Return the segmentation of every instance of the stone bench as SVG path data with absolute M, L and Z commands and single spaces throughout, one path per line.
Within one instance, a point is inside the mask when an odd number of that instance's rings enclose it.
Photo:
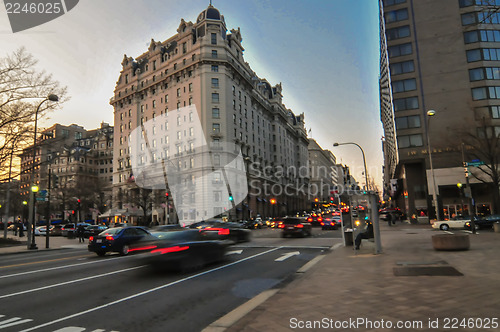
M 469 234 L 438 234 L 432 236 L 432 240 L 433 248 L 436 250 L 450 251 L 457 250 L 468 250 L 470 247 Z

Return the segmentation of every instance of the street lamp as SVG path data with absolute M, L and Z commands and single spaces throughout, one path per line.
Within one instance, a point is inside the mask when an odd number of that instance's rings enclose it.
M 54 94 L 50 94 L 40 102 L 36 110 L 35 115 L 34 137 L 33 150 L 32 166 L 31 181 L 32 194 L 30 196 L 29 222 L 31 222 L 30 228 L 27 228 L 32 230 L 31 244 L 28 240 L 28 249 L 33 250 L 38 249 L 35 242 L 35 211 L 35 192 L 32 190 L 35 186 L 35 171 L 36 149 L 37 122 L 37 117 L 41 106 L 44 102 L 49 101 L 57 102 L 60 98 Z
M 430 137 L 429 132 L 430 118 L 436 114 L 436 110 L 430 110 L 428 111 L 427 112 L 427 126 L 426 130 L 427 142 L 427 147 L 428 151 L 431 174 L 433 182 L 433 189 L 434 193 L 433 197 L 435 209 L 435 212 L 436 220 L 439 220 L 438 196 L 438 189 L 437 189 L 435 177 L 433 165 L 431 149 Z
M 356 143 L 352 142 L 347 142 L 345 143 L 334 143 L 333 146 L 336 147 L 342 145 L 355 145 L 360 149 L 362 154 L 364 167 L 365 173 L 365 178 L 366 188 L 367 190 L 371 189 L 369 187 L 367 171 L 366 163 L 365 154 L 361 146 Z

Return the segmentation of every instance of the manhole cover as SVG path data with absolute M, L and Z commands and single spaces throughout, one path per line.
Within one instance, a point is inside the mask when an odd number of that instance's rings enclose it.
M 449 266 L 406 266 L 404 267 L 394 267 L 393 272 L 395 276 L 462 276 L 464 275 L 453 267 Z

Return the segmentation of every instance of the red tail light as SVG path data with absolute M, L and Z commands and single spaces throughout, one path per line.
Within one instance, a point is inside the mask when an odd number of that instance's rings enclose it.
M 314 220 L 311 218 L 306 219 L 310 222 L 312 222 Z
M 110 241 L 114 241 L 114 237 L 112 236 L 106 236 L 106 240 Z
M 129 249 L 129 252 L 134 251 L 142 251 L 149 250 L 157 248 L 157 246 L 153 245 L 149 246 L 140 247 Z
M 320 222 L 323 220 L 320 216 L 317 220 Z
M 302 224 L 298 224 L 294 227 L 298 228 L 302 228 L 305 226 Z
M 284 228 L 285 227 L 283 223 L 282 225 L 281 223 L 277 226 L 280 228 Z
M 163 254 L 177 252 L 183 251 L 189 249 L 189 246 L 173 246 L 175 247 L 164 248 L 152 250 L 151 253 L 158 253 Z
M 331 222 L 330 225 L 335 226 L 335 222 Z
M 95 237 L 91 236 L 89 238 L 89 242 L 92 242 L 94 238 Z
M 323 227 L 324 223 L 323 222 L 320 223 Z
M 218 234 L 221 235 L 228 235 L 230 234 L 230 230 L 228 229 L 219 229 Z

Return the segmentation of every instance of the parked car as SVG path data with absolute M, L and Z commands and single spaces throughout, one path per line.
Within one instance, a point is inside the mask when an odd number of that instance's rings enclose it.
M 88 238 L 91 236 L 95 236 L 104 231 L 107 229 L 108 229 L 108 227 L 104 225 L 90 225 L 84 229 L 84 238 Z
M 76 228 L 77 230 L 78 226 L 83 225 L 85 229 L 89 226 L 91 226 L 90 224 L 86 223 L 78 223 L 77 222 L 76 227 L 74 223 L 68 223 L 62 227 L 62 236 L 67 236 L 65 237 L 72 236 L 76 236 Z
M 35 228 L 35 235 L 38 236 L 46 236 L 46 232 L 47 228 L 46 226 L 39 226 Z M 49 235 L 50 233 L 54 227 L 55 226 L 49 226 Z
M 188 270 L 201 268 L 205 265 L 223 260 L 225 256 L 226 249 L 232 242 L 228 240 L 213 239 L 209 231 L 197 229 L 185 229 L 173 232 L 167 232 L 157 235 L 159 239 L 152 241 L 141 241 L 132 246 L 132 250 L 146 253 L 137 258 L 157 270 Z
M 61 224 L 57 225 L 53 225 L 53 227 L 50 231 L 50 235 L 53 236 L 62 236 L 62 231 L 63 225 L 59 225 Z
M 117 252 L 121 255 L 127 255 L 130 251 L 130 246 L 142 240 L 153 240 L 157 239 L 149 231 L 144 228 L 136 226 L 132 226 L 128 227 L 122 227 L 110 228 L 102 232 L 96 236 L 90 236 L 89 239 L 88 249 L 90 252 L 94 252 L 99 256 L 103 256 L 108 252 Z
M 309 222 L 299 218 L 283 218 L 283 223 L 278 226 L 282 229 L 282 237 L 286 237 L 289 235 L 299 235 L 303 237 L 312 235 L 312 226 Z
M 432 227 L 436 229 L 440 229 L 441 230 L 446 231 L 450 229 L 465 229 L 465 226 L 466 222 L 470 222 L 471 221 L 470 216 L 457 216 L 448 220 L 440 221 L 431 221 Z
M 493 227 L 493 223 L 498 222 L 500 222 L 500 214 L 495 214 L 497 215 L 491 215 L 476 219 L 475 222 L 475 226 L 476 230 L 492 228 Z M 469 221 L 465 223 L 465 228 L 471 230 L 471 225 L 470 221 Z

